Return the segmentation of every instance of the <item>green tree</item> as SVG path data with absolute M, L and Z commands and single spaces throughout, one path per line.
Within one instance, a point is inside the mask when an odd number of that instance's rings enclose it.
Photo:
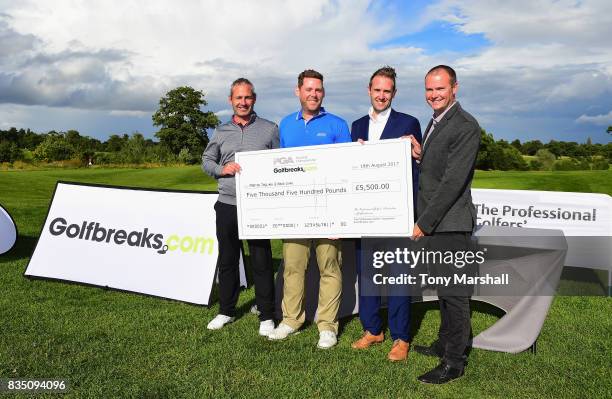
M 586 152 L 581 148 L 577 142 L 560 142 L 562 149 L 562 155 L 577 158 L 584 156 L 586 156 Z
M 585 150 L 588 156 L 590 157 L 594 155 L 594 147 L 591 139 L 589 135 L 584 145 Z
M 500 147 L 501 148 L 508 148 L 512 145 L 506 141 L 507 140 L 501 139 L 497 141 L 497 143 Z
M 0 132 L 0 141 L 7 141 L 17 144 L 15 145 L 19 145 L 20 137 L 19 131 L 14 127 L 12 127 L 8 130 Z
M 121 150 L 120 155 L 123 162 L 130 163 L 141 164 L 145 159 L 145 149 L 146 145 L 144 137 L 141 133 L 135 132 L 128 140 Z
M 539 160 L 535 159 L 531 159 L 529 162 L 529 169 L 532 170 L 541 170 L 543 169 L 543 165 Z
M 585 164 L 574 158 L 566 158 L 555 161 L 553 165 L 553 170 L 564 171 L 577 170 L 586 169 L 586 170 L 590 169 L 588 162 Z
M 178 156 L 183 148 L 187 148 L 190 155 L 190 160 L 198 160 L 209 140 L 206 129 L 216 127 L 220 122 L 213 112 L 202 112 L 201 107 L 207 105 L 204 93 L 187 86 L 183 86 L 169 91 L 159 102 L 159 108 L 152 117 L 154 126 L 162 126 L 155 136 L 160 139 L 161 144 L 165 146 L 174 154 Z
M 75 148 L 65 139 L 64 135 L 54 132 L 50 132 L 40 144 L 36 148 L 33 154 L 35 159 L 45 161 L 47 162 L 71 159 L 75 154 Z
M 482 170 L 489 170 L 494 169 L 495 158 L 499 156 L 501 152 L 501 148 L 496 143 L 492 134 L 488 133 L 483 129 L 481 129 L 481 137 L 479 149 L 476 162 L 476 168 Z
M 608 126 L 607 131 L 608 134 L 612 134 L 612 126 Z
M 554 154 L 548 150 L 544 148 L 537 150 L 536 159 L 539 163 L 541 170 L 552 170 L 556 159 Z
M 522 144 L 522 153 L 525 155 L 535 155 L 539 149 L 543 148 L 543 143 L 539 140 L 534 140 L 532 141 L 528 141 Z
M 14 142 L 6 141 L 0 141 L 0 162 L 7 162 L 11 163 L 17 160 L 23 160 L 23 153 Z
M 555 140 L 551 140 L 548 144 L 545 145 L 545 148 L 553 154 L 554 154 L 556 158 L 559 158 L 562 154 L 562 147 L 560 142 Z
M 609 163 L 612 163 L 612 142 L 610 142 L 605 145 L 606 146 L 602 146 L 602 152 L 604 157 L 607 158 Z
M 607 170 L 609 169 L 609 165 L 608 161 L 609 160 L 604 157 L 600 156 L 597 156 L 592 158 L 592 163 L 591 163 L 593 171 L 594 170 Z
M 21 147 L 32 151 L 44 140 L 44 135 L 35 133 L 29 129 L 27 129 L 23 137 Z
M 511 146 L 505 148 L 501 148 L 500 156 L 496 157 L 493 164 L 495 170 L 528 170 L 529 167 L 519 150 Z
M 496 142 L 492 134 L 486 132 L 485 130 L 481 129 L 481 140 L 476 162 L 476 168 L 483 170 L 527 170 L 529 167 L 523 158 L 519 150 L 513 145 L 504 140 L 500 140 Z
M 8 130 L 4 131 L 0 129 L 0 142 L 4 141 L 8 141 L 13 143 L 17 145 L 17 147 L 21 149 L 34 150 L 38 144 L 43 141 L 44 135 L 35 133 L 29 129 L 26 130 L 22 129 L 17 130 L 17 129 L 13 127 Z
M 168 148 L 160 144 L 150 147 L 148 154 L 151 162 L 167 163 L 176 161 L 177 156 L 171 153 Z
M 79 132 L 75 130 L 68 130 L 64 135 L 65 138 L 67 142 L 71 144 L 74 148 L 78 150 L 81 146 L 84 138 L 85 137 L 81 136 Z
M 129 137 L 126 133 L 121 136 L 113 134 L 107 140 L 104 144 L 105 151 L 112 152 L 119 152 L 125 146 L 129 139 Z

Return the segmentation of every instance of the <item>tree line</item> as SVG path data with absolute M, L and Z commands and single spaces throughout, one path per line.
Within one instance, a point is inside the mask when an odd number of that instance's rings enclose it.
M 612 143 L 602 144 L 593 144 L 589 137 L 584 143 L 551 140 L 547 143 L 543 143 L 539 140 L 526 141 L 522 143 L 517 139 L 511 142 L 504 140 L 495 140 L 492 134 L 481 130 L 481 142 L 476 164 L 476 169 L 487 170 L 607 170 L 612 162 Z
M 202 107 L 207 105 L 203 92 L 184 85 L 170 91 L 159 100 L 159 108 L 152 116 L 153 124 L 161 128 L 154 134 L 158 141 L 147 139 L 139 132 L 129 134 L 113 134 L 105 141 L 81 135 L 77 130 L 69 130 L 65 132 L 50 131 L 46 133 L 36 133 L 29 129 L 16 129 L 0 130 L 0 163 L 51 163 L 61 161 L 73 166 L 132 164 L 152 163 L 157 164 L 195 164 L 200 162 L 201 155 L 208 142 L 207 130 L 215 128 L 220 122 L 213 112 L 202 112 Z
M 169 91 L 159 102 L 159 108 L 152 116 L 153 124 L 161 128 L 154 134 L 158 141 L 147 139 L 140 133 L 124 134 L 113 134 L 105 141 L 81 135 L 77 130 L 59 132 L 36 133 L 29 129 L 16 129 L 0 130 L 0 163 L 13 165 L 17 162 L 37 164 L 68 161 L 71 166 L 133 164 L 151 163 L 156 164 L 195 164 L 200 162 L 201 155 L 208 142 L 208 130 L 216 127 L 220 122 L 213 112 L 201 110 L 207 104 L 204 93 L 186 85 Z M 594 145 L 589 138 L 583 143 L 552 140 L 546 143 L 536 140 L 522 142 L 518 139 L 511 142 L 495 140 L 492 134 L 482 130 L 481 143 L 476 165 L 477 170 L 572 170 L 608 169 L 612 159 L 612 143 Z

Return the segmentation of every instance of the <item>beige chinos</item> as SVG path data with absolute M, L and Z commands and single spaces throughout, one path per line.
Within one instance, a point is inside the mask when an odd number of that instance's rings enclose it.
M 331 331 L 338 334 L 338 324 L 337 317 L 340 301 L 342 286 L 341 259 L 340 240 L 320 239 L 295 239 L 283 241 L 284 277 L 284 293 L 282 301 L 283 323 L 295 329 L 299 329 L 305 321 L 304 299 L 305 293 L 305 275 L 310 255 L 310 247 L 313 242 L 316 247 L 316 256 L 320 274 L 319 293 L 317 313 L 317 325 L 319 331 Z

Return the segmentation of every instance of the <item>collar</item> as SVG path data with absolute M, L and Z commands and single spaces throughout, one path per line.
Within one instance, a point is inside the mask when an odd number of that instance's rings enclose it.
M 454 101 L 445 111 L 436 117 L 434 116 L 432 116 L 433 123 L 434 125 L 440 122 L 449 110 L 459 102 L 455 101 Z
M 322 116 L 326 114 L 327 113 L 324 107 L 321 107 L 318 114 L 312 117 L 311 120 Z M 296 116 L 296 120 L 300 120 L 300 119 L 304 120 L 302 113 L 302 110 L 300 109 L 297 114 Z
M 389 117 L 391 112 L 391 107 L 388 108 L 384 111 L 378 114 L 377 118 L 375 120 L 373 117 L 373 111 L 374 111 L 372 106 L 369 107 L 368 114 L 369 116 L 371 121 L 373 121 L 377 123 L 386 121 Z
M 249 121 L 246 124 L 242 125 L 242 124 L 237 122 L 235 118 L 235 115 L 232 115 L 231 122 L 236 125 L 243 127 L 245 127 L 253 123 L 257 117 L 257 116 L 256 112 L 253 111 L 250 115 Z

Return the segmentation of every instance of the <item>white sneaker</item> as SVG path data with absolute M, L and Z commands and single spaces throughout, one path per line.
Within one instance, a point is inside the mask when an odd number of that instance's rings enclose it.
M 296 331 L 297 330 L 285 324 L 281 323 L 278 327 L 273 330 L 267 337 L 271 340 L 282 340 L 286 338 L 291 334 L 295 333 Z
M 336 334 L 332 331 L 324 330 L 325 331 L 321 331 L 319 335 L 318 348 L 323 349 L 328 349 L 336 345 L 337 343 L 337 338 Z
M 234 321 L 235 319 L 234 317 L 226 316 L 227 315 L 218 314 L 215 318 L 208 323 L 207 328 L 209 330 L 216 330 L 220 329 L 225 325 Z
M 268 337 L 272 332 L 275 328 L 274 321 L 271 319 L 268 320 L 262 321 L 260 322 L 259 331 L 259 335 Z

